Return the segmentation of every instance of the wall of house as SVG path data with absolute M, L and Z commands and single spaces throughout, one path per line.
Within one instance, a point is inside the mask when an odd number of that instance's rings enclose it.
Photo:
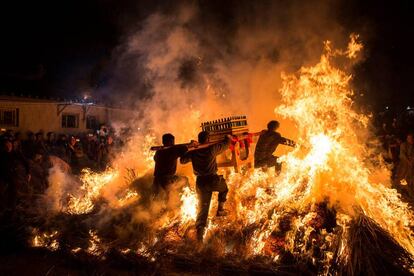
M 75 134 L 79 132 L 92 131 L 87 128 L 87 116 L 95 116 L 98 124 L 101 123 L 110 124 L 112 120 L 117 122 L 122 121 L 126 122 L 130 119 L 132 115 L 130 111 L 113 108 L 108 108 L 104 106 L 72 104 L 64 105 L 62 103 L 49 101 L 35 100 L 30 101 L 18 100 L 8 100 L 0 99 L 0 109 L 8 108 L 13 109 L 18 108 L 19 112 L 18 127 L 0 124 L 0 128 L 11 129 L 25 133 L 28 131 L 36 132 L 40 130 L 47 132 L 51 131 L 59 133 Z M 63 116 L 69 114 L 75 114 L 78 118 L 78 128 L 68 128 L 62 127 L 62 116 Z

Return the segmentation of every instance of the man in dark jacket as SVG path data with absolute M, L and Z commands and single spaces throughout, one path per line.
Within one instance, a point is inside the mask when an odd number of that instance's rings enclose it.
M 279 127 L 279 121 L 270 121 L 267 126 L 267 130 L 264 130 L 260 136 L 256 145 L 254 159 L 254 163 L 255 168 L 260 168 L 275 167 L 276 172 L 280 172 L 282 166 L 277 161 L 277 157 L 273 155 L 274 152 L 279 144 L 283 144 L 291 146 L 295 146 L 293 141 L 283 137 L 276 131 Z
M 162 136 L 162 143 L 165 148 L 157 151 L 154 156 L 155 163 L 154 174 L 154 182 L 153 182 L 155 194 L 159 195 L 162 191 L 166 192 L 171 184 L 175 182 L 182 181 L 188 182 L 187 178 L 183 176 L 176 176 L 177 164 L 177 159 L 183 156 L 188 150 L 188 145 L 175 145 L 175 138 L 172 134 L 168 133 Z
M 224 209 L 224 204 L 226 200 L 228 189 L 227 185 L 223 176 L 217 174 L 217 167 L 216 156 L 228 149 L 231 142 L 231 136 L 227 136 L 225 141 L 192 151 L 187 152 L 179 161 L 184 164 L 191 161 L 192 163 L 194 173 L 197 177 L 196 184 L 196 189 L 198 197 L 199 205 L 196 223 L 197 233 L 197 237 L 200 242 L 203 238 L 205 229 L 207 222 L 212 192 L 216 191 L 219 192 L 218 199 L 219 203 L 217 212 L 217 216 L 221 216 L 226 215 L 226 211 Z M 198 136 L 199 143 L 202 145 L 209 143 L 209 133 L 205 131 L 201 131 Z

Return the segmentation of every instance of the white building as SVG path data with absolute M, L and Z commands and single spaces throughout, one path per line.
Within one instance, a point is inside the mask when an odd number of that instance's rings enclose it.
M 36 132 L 40 130 L 47 132 L 52 131 L 58 133 L 76 133 L 94 130 L 98 128 L 101 123 L 109 125 L 121 122 L 125 123 L 133 117 L 133 112 L 129 110 L 98 105 L 91 103 L 69 102 L 62 102 L 54 100 L 29 98 L 10 96 L 0 96 L 0 128 L 5 129 L 10 129 L 24 133 L 28 131 Z

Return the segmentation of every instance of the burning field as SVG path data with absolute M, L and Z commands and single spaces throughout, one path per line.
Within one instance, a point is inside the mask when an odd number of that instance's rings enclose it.
M 85 169 L 78 178 L 56 167 L 52 168 L 49 178 L 49 188 L 26 216 L 31 226 L 27 230 L 31 247 L 41 248 L 77 262 L 100 264 L 110 260 L 151 271 L 162 273 L 177 271 L 198 274 L 241 273 L 255 272 L 289 274 L 393 275 L 414 273 L 414 213 L 408 204 L 402 201 L 397 191 L 391 188 L 390 171 L 383 161 L 376 142 L 370 131 L 370 117 L 359 112 L 352 101 L 354 93 L 350 86 L 351 75 L 347 72 L 363 47 L 354 34 L 345 50 L 336 50 L 329 42 L 325 42 L 325 49 L 317 64 L 300 68 L 295 74 L 282 75 L 282 103 L 274 109 L 276 117 L 288 120 L 297 131 L 297 146 L 279 158 L 283 169 L 278 176 L 271 170 L 251 169 L 236 173 L 231 169 L 221 169 L 230 187 L 226 208 L 231 212 L 226 218 L 214 218 L 217 200 L 213 198 L 207 232 L 201 245 L 196 241 L 194 224 L 197 212 L 197 198 L 194 187 L 194 178 L 188 169 L 183 171 L 190 178 L 190 186 L 176 182 L 169 195 L 158 199 L 151 197 L 153 154 L 148 148 L 156 141 L 151 131 L 141 132 L 129 142 L 110 168 L 100 174 Z M 194 133 L 201 122 L 195 119 Z

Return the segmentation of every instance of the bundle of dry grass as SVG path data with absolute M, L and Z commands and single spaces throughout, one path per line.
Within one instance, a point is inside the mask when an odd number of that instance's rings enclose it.
M 346 260 L 339 261 L 339 268 L 337 272 L 342 275 L 413 275 L 409 272 L 414 268 L 414 260 L 413 256 L 397 243 L 397 242 L 388 232 L 383 229 L 371 219 L 365 215 L 361 214 L 352 224 L 349 230 L 347 240 L 348 242 L 347 247 L 349 250 Z

